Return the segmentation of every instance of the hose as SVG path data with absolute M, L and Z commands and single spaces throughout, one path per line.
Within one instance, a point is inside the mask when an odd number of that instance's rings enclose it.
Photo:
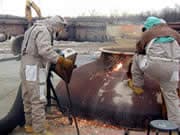
M 77 121 L 75 116 L 73 112 L 72 100 L 71 99 L 69 87 L 67 82 L 65 81 L 66 88 L 67 92 L 67 96 L 69 101 L 69 105 L 71 114 L 74 120 L 77 133 L 77 135 L 80 135 L 80 133 Z

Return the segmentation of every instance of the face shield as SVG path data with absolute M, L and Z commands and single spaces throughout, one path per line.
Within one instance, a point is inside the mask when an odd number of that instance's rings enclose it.
M 50 25 L 52 29 L 53 34 L 53 38 L 54 40 L 58 40 L 61 34 L 62 36 L 67 30 L 67 21 L 63 18 L 59 16 L 55 16 L 53 17 L 52 17 L 49 19 Z
M 67 26 L 67 24 L 66 19 L 65 21 L 62 17 L 58 16 L 56 16 L 53 18 L 54 22 L 53 20 L 53 24 L 52 28 L 53 26 L 53 31 L 56 32 L 60 33 L 61 32 L 65 30 Z

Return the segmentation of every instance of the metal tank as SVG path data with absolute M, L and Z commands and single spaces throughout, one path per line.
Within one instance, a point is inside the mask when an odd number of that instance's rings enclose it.
M 102 52 L 100 58 L 93 62 L 80 67 L 74 70 L 69 86 L 72 100 L 74 113 L 79 116 L 86 117 L 93 119 L 98 119 L 112 124 L 119 125 L 122 127 L 133 128 L 145 128 L 150 120 L 154 119 L 158 119 L 162 118 L 161 103 L 161 98 L 160 89 L 158 83 L 152 80 L 145 75 L 145 87 L 143 95 L 136 95 L 127 85 L 127 81 L 130 76 L 129 67 L 132 60 L 132 56 L 134 55 L 134 49 L 112 48 L 102 48 L 101 50 Z M 66 93 L 66 88 L 64 82 L 59 82 L 56 88 L 56 92 L 58 96 L 59 101 L 62 107 L 67 108 L 69 107 L 68 101 Z

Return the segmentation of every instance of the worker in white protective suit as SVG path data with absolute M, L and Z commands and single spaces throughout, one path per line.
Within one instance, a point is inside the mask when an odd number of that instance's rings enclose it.
M 24 107 L 25 117 L 26 122 L 25 125 L 25 131 L 34 135 L 51 135 L 52 133 L 46 129 L 45 122 L 46 124 L 45 110 L 46 98 L 45 94 L 46 90 L 46 83 L 47 75 L 50 63 L 57 64 L 55 65 L 60 65 L 62 67 L 66 70 L 72 69 L 73 68 L 73 64 L 71 60 L 65 58 L 57 54 L 53 49 L 51 44 L 53 32 L 59 32 L 64 28 L 65 24 L 65 23 L 64 19 L 59 16 L 55 16 L 50 18 L 38 21 L 25 32 L 24 38 L 21 51 L 21 69 L 20 69 L 22 84 L 22 95 Z
M 180 34 L 174 30 L 169 27 L 164 20 L 156 17 L 150 16 L 152 17 L 148 17 L 144 23 L 144 27 L 143 29 L 144 31 L 141 38 L 138 42 L 136 46 L 137 53 L 134 56 L 131 70 L 132 74 L 132 80 L 128 83 L 131 85 L 129 85 L 132 89 L 141 93 L 143 92 L 144 78 L 144 73 L 145 73 L 150 77 L 155 80 L 159 81 L 161 89 L 165 102 L 167 110 L 168 118 L 171 121 L 179 126 L 180 126 L 180 99 L 178 96 L 177 91 L 179 79 L 179 75 L 180 65 L 179 66 L 180 58 Z

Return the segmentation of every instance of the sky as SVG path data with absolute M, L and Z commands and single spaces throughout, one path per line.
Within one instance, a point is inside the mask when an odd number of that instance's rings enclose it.
M 120 15 L 126 13 L 132 14 L 139 13 L 143 11 L 158 11 L 166 7 L 175 8 L 175 4 L 180 6 L 180 0 L 32 0 L 40 7 L 42 14 L 42 16 L 47 16 L 60 15 L 64 17 L 71 16 L 69 17 L 74 17 L 84 15 L 90 15 L 94 14 L 99 15 L 105 15 L 107 16 L 119 14 Z M 24 12 L 25 6 L 25 1 L 27 0 L 0 0 L 0 14 L 7 14 L 19 16 L 25 16 L 25 10 Z M 33 16 L 36 16 L 35 12 L 33 10 Z

